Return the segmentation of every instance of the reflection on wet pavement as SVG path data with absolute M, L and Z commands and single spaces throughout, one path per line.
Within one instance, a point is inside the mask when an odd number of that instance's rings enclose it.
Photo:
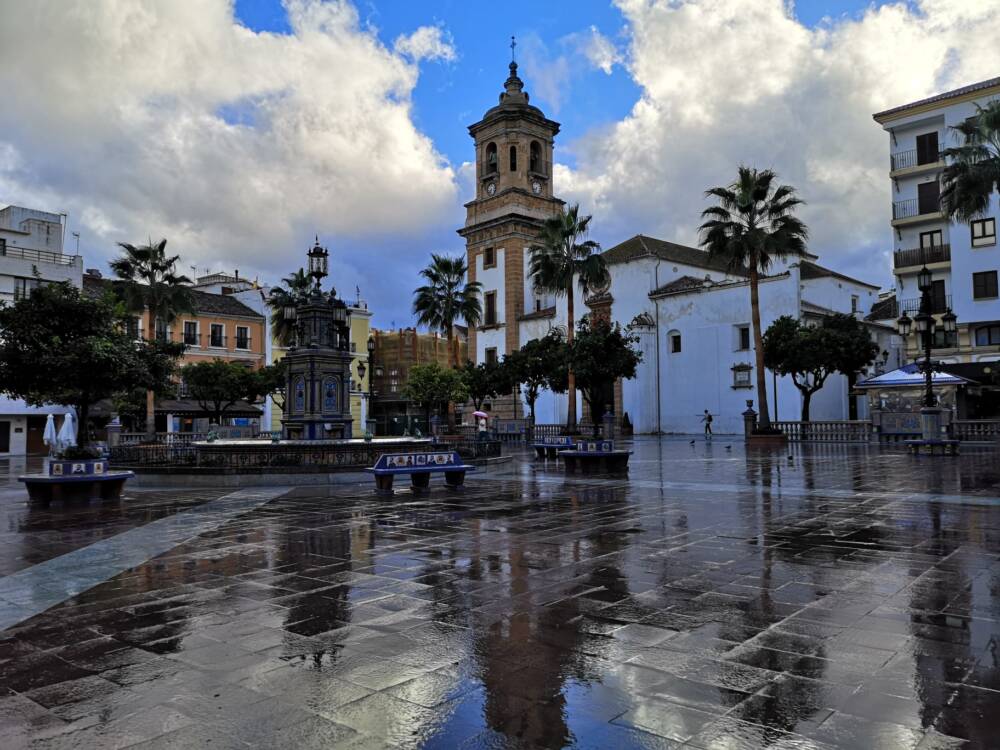
M 478 475 L 460 495 L 435 487 L 430 496 L 376 499 L 368 483 L 297 490 L 247 511 L 0 634 L 0 733 L 4 747 L 521 748 L 1000 748 L 1000 656 L 1000 472 L 994 453 L 968 451 L 958 459 L 917 457 L 859 447 L 828 446 L 744 456 L 741 443 L 637 440 L 630 477 L 563 477 L 558 466 L 523 456 L 503 471 Z M 10 493 L 1 495 L 5 543 L 65 553 L 79 548 L 80 528 L 54 509 L 30 509 Z M 175 512 L 192 513 L 189 494 L 177 493 Z M 73 509 L 70 518 L 83 519 L 98 511 Z

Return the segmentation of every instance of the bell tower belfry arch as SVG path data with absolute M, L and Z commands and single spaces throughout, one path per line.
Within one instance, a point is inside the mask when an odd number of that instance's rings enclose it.
M 465 205 L 467 212 L 465 224 L 458 232 L 466 241 L 469 278 L 482 284 L 484 317 L 479 326 L 469 329 L 469 357 L 477 363 L 500 357 L 521 346 L 519 321 L 521 317 L 534 311 L 530 281 L 527 277 L 530 247 L 535 244 L 543 222 L 563 209 L 564 202 L 553 195 L 553 147 L 561 125 L 545 117 L 540 109 L 530 104 L 513 58 L 498 104 L 487 111 L 479 121 L 468 127 L 475 144 L 475 198 Z

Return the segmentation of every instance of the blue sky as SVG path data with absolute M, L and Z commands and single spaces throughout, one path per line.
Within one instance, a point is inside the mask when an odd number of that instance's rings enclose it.
M 519 39 L 516 51 L 529 92 L 548 115 L 561 123 L 559 161 L 575 167 L 573 152 L 563 147 L 593 129 L 616 122 L 626 116 L 639 96 L 639 89 L 622 66 L 615 65 L 610 76 L 577 62 L 571 80 L 570 99 L 557 108 L 533 87 L 531 59 L 549 61 L 566 51 L 566 38 L 592 25 L 604 35 L 622 43 L 625 20 L 610 0 L 575 0 L 571 2 L 541 2 L 529 0 L 504 0 L 500 16 L 520 20 L 509 28 L 497 26 L 485 8 L 492 7 L 473 0 L 358 0 L 357 5 L 363 24 L 377 29 L 379 39 L 390 49 L 395 39 L 423 25 L 441 25 L 452 37 L 459 56 L 455 61 L 424 63 L 413 96 L 415 124 L 434 141 L 435 146 L 455 165 L 470 160 L 471 142 L 465 128 L 496 102 L 510 57 L 509 36 Z M 801 0 L 794 5 L 797 19 L 808 26 L 822 25 L 827 19 L 858 16 L 871 5 L 882 5 L 886 0 Z M 281 0 L 235 0 L 236 17 L 252 30 L 291 33 Z

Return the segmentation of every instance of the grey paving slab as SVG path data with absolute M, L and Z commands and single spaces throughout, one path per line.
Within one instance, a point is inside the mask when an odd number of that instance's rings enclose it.
M 565 476 L 560 464 L 520 454 L 507 467 L 470 476 L 462 493 L 435 484 L 427 496 L 375 497 L 370 481 L 299 488 L 203 527 L 178 495 L 176 528 L 135 536 L 135 555 L 152 557 L 123 570 L 109 547 L 87 545 L 77 558 L 109 578 L 75 595 L 48 578 L 35 584 L 39 597 L 65 600 L 0 633 L 0 733 L 25 747 L 622 748 L 873 750 L 1000 747 L 1000 661 L 1000 464 L 995 451 L 969 450 L 956 459 L 912 457 L 894 448 L 793 445 L 783 452 L 749 453 L 734 438 L 710 443 L 638 438 L 628 476 Z M 7 540 L 42 555 L 75 544 L 114 521 L 109 513 L 63 517 L 10 506 Z M 29 615 L 34 599 L 10 594 Z M 77 570 L 52 575 L 73 582 Z
M 256 508 L 289 491 L 287 486 L 239 490 L 201 506 L 156 520 L 144 525 L 0 578 L 0 630 L 9 628 L 156 556 L 172 549 L 187 540 L 213 530 L 233 518 Z

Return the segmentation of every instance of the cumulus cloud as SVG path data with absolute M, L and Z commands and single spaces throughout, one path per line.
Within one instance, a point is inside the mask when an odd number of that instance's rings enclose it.
M 114 253 L 114 243 L 167 236 L 172 250 L 202 268 L 239 266 L 247 274 L 258 270 L 274 277 L 301 262 L 305 241 L 315 233 L 331 240 L 334 264 L 350 263 L 385 236 L 422 232 L 453 215 L 458 198 L 455 172 L 411 119 L 411 95 L 418 79 L 418 60 L 455 58 L 446 33 L 438 27 L 422 27 L 387 50 L 346 1 L 286 0 L 291 34 L 255 33 L 236 22 L 230 0 L 175 0 L 143 4 L 128 0 L 0 0 L 0 88 L 5 94 L 0 113 L 0 200 L 68 212 L 81 230 L 90 263 Z M 391 251 L 413 255 L 410 268 L 422 261 L 420 249 L 412 246 Z M 339 241 L 356 243 L 349 253 L 337 252 Z
M 433 60 L 454 61 L 457 57 L 450 34 L 438 26 L 422 26 L 409 35 L 399 35 L 394 44 L 394 50 L 399 54 L 405 55 L 415 60 Z
M 802 214 L 813 230 L 812 247 L 829 263 L 879 281 L 888 281 L 890 186 L 887 174 L 888 137 L 871 118 L 871 113 L 998 74 L 995 38 L 985 30 L 1000 28 L 1000 0 L 925 0 L 869 8 L 860 18 L 828 22 L 813 30 L 797 22 L 786 0 L 616 0 L 628 24 L 627 68 L 642 92 L 629 115 L 615 125 L 587 135 L 571 145 L 577 169 L 556 166 L 556 188 L 564 198 L 581 201 L 603 237 L 614 241 L 639 231 L 687 243 L 696 242 L 704 188 L 730 182 L 739 163 L 773 167 L 809 201 Z

